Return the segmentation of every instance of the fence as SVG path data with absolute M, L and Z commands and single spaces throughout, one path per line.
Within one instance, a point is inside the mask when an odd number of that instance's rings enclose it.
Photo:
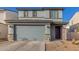
M 79 32 L 68 32 L 67 35 L 67 40 L 73 40 L 71 39 L 79 40 Z

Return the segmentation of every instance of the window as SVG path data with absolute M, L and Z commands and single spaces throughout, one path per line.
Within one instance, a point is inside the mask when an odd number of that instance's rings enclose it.
M 28 11 L 24 11 L 24 17 L 28 17 Z
M 61 19 L 62 19 L 63 15 L 62 17 L 62 10 L 58 10 L 58 18 Z
M 51 18 L 54 19 L 61 19 L 62 17 L 62 11 L 60 10 L 52 10 L 51 13 Z
M 18 13 L 18 17 L 24 17 L 24 11 L 19 11 Z
M 19 11 L 18 13 L 18 17 L 28 17 L 28 11 Z
M 51 11 L 51 18 L 54 19 L 56 18 L 56 11 Z
M 37 11 L 33 11 L 33 17 L 36 17 L 37 15 Z

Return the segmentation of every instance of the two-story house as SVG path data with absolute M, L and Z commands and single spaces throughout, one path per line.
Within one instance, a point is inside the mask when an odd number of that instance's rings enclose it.
M 46 40 L 56 40 L 63 39 L 64 29 L 63 30 L 63 25 L 67 24 L 64 22 L 63 21 L 63 8 L 53 8 L 45 7 L 39 8 L 35 7 L 31 8 L 30 7 L 26 8 L 17 8 L 18 18 L 17 20 L 12 19 L 14 20 L 6 20 L 7 24 L 9 25 L 8 28 L 9 29 L 8 33 L 8 37 L 9 41 L 18 40 L 37 40 L 41 41 Z
M 0 40 L 7 40 L 8 36 L 7 38 L 8 32 L 8 24 L 6 24 L 5 20 L 16 19 L 17 19 L 17 13 L 16 12 L 4 9 L 0 9 Z

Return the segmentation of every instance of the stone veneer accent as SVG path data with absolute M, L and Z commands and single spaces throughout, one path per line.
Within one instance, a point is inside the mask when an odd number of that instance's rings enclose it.
M 13 28 L 14 30 L 14 25 L 8 25 L 8 41 L 14 41 L 14 35 L 13 37 L 14 32 Z
M 45 41 L 49 41 L 50 39 L 50 24 L 46 24 L 48 25 L 45 25 Z

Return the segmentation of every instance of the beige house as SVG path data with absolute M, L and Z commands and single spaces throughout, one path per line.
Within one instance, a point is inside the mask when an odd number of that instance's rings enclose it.
M 8 29 L 8 25 L 1 23 L 0 24 L 0 40 L 7 40 Z
M 75 25 L 79 23 L 79 12 L 76 12 L 70 20 L 68 25 L 69 27 L 73 25 Z
M 70 20 L 68 26 L 67 24 L 68 30 L 68 39 L 79 39 L 79 12 L 76 12 Z
M 7 19 L 6 21 L 9 26 L 8 27 L 8 39 L 9 41 L 20 40 L 37 40 L 41 41 L 46 40 L 52 40 L 50 41 L 54 40 L 57 40 L 64 39 L 64 32 L 63 34 L 64 30 L 64 27 L 62 26 L 68 23 L 64 22 L 63 21 L 63 8 L 47 8 L 49 7 L 43 8 L 44 7 L 40 8 L 32 8 L 28 7 L 30 8 L 17 8 L 18 15 L 18 19 L 8 19 L 10 20 Z
M 8 40 L 8 26 L 5 21 L 6 20 L 14 19 L 17 18 L 17 13 L 15 12 L 3 9 L 0 9 L 0 40 Z

